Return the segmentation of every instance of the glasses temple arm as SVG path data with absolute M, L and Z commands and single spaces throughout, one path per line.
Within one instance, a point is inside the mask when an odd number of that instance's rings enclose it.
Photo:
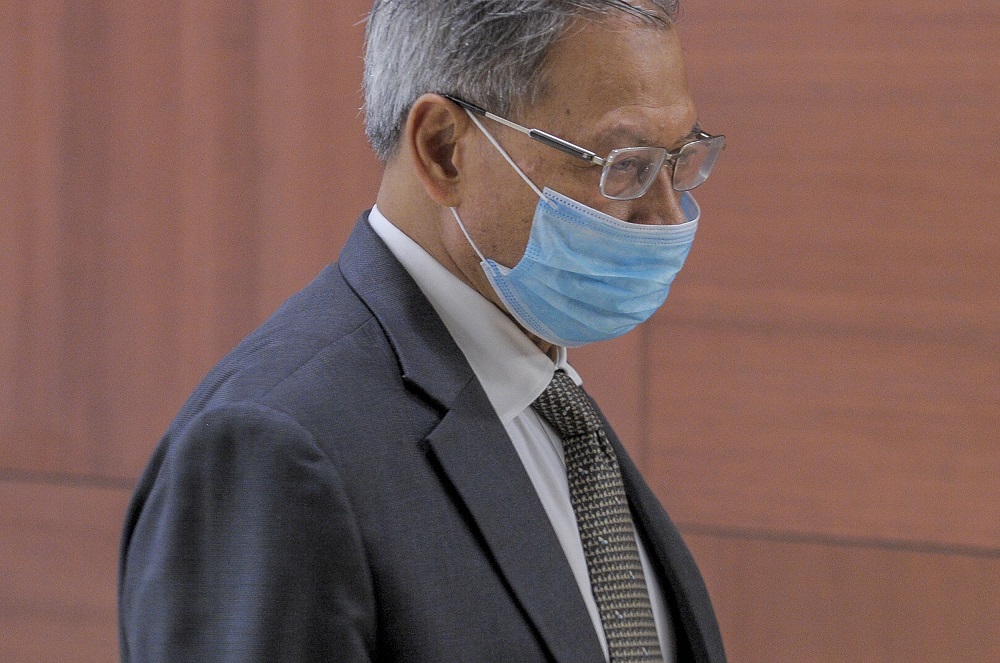
M 599 157 L 594 153 L 550 134 L 536 129 L 529 129 L 527 133 L 533 139 L 570 155 L 598 165 L 604 165 L 605 160 Z
M 445 94 L 444 97 L 452 101 L 463 108 L 497 122 L 522 133 L 537 141 L 559 150 L 570 155 L 598 165 L 604 165 L 605 160 L 597 156 L 597 154 L 552 135 L 537 129 L 531 129 L 490 112 L 472 103 Z

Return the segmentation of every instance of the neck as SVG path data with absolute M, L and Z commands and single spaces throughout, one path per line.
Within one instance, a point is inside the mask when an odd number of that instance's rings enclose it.
M 557 358 L 557 347 L 527 331 L 513 318 L 499 299 L 479 265 L 479 260 L 471 246 L 465 239 L 449 208 L 443 207 L 429 198 L 419 181 L 406 175 L 399 166 L 390 162 L 387 166 L 376 200 L 379 210 L 400 230 L 421 247 L 450 272 L 496 306 L 516 324 L 542 352 L 555 362 Z M 457 243 L 451 242 L 468 253 L 456 257 L 449 249 L 446 237 L 462 238 Z M 464 270 L 459 264 L 467 265 Z

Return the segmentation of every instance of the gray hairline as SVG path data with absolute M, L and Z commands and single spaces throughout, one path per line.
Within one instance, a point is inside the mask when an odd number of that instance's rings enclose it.
M 678 13 L 678 0 L 649 0 L 652 9 L 621 0 L 569 0 L 564 12 L 555 8 L 538 12 L 534 23 L 511 21 L 514 10 L 492 16 L 493 22 L 509 29 L 521 28 L 522 32 L 512 35 L 521 42 L 521 54 L 513 53 L 509 48 L 498 58 L 504 66 L 499 75 L 484 65 L 473 69 L 474 77 L 459 69 L 460 56 L 476 53 L 468 38 L 456 45 L 443 9 L 437 14 L 416 14 L 429 22 L 439 18 L 437 33 L 432 26 L 417 36 L 435 40 L 433 44 L 415 47 L 403 31 L 405 24 L 394 24 L 394 11 L 409 12 L 413 19 L 412 4 L 398 0 L 377 0 L 368 18 L 364 72 L 365 128 L 372 147 L 383 162 L 389 161 L 398 150 L 410 109 L 420 95 L 428 93 L 447 93 L 487 107 L 494 112 L 516 118 L 521 110 L 538 102 L 545 95 L 547 78 L 546 59 L 553 45 L 568 34 L 576 19 L 593 20 L 613 12 L 621 12 L 649 25 L 666 28 L 674 26 Z M 431 67 L 420 68 L 420 63 L 432 58 L 436 48 L 450 52 L 452 57 L 435 61 L 436 70 L 424 75 Z M 483 35 L 482 25 L 467 24 L 463 34 Z M 371 57 L 372 44 L 380 40 L 383 52 Z M 480 0 L 479 10 L 489 9 L 487 2 Z M 522 31 L 525 27 L 536 29 L 536 33 Z

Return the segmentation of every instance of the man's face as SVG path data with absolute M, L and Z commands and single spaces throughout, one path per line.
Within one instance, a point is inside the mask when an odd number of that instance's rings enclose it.
M 546 63 L 547 87 L 539 103 L 514 119 L 520 123 L 553 134 L 604 156 L 616 148 L 650 145 L 675 149 L 689 137 L 697 120 L 694 105 L 687 88 L 680 45 L 675 30 L 642 24 L 631 18 L 617 17 L 578 22 L 551 50 Z M 511 268 L 523 257 L 538 197 L 476 128 L 471 128 L 462 165 L 463 196 L 458 211 L 471 236 L 485 256 Z M 482 122 L 536 186 L 550 188 L 619 219 L 642 224 L 676 224 L 685 221 L 677 193 L 672 190 L 669 168 L 663 169 L 650 191 L 635 201 L 613 201 L 602 196 L 599 189 L 601 168 L 564 154 L 484 117 Z M 499 302 L 480 267 L 478 258 L 456 225 L 444 238 L 446 249 L 466 279 L 490 301 Z

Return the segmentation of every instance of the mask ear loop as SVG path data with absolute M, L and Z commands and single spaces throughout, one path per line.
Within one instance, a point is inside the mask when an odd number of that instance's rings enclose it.
M 552 207 L 556 207 L 555 203 L 548 198 L 523 172 L 517 165 L 505 150 L 485 127 L 477 117 L 467 109 L 464 110 L 467 114 L 492 144 L 517 173 L 539 197 L 543 201 Z M 487 262 L 487 260 L 471 237 L 455 208 L 451 206 L 450 210 L 457 222 L 460 229 L 467 240 L 483 263 Z
M 488 261 L 478 248 L 468 232 L 454 207 L 449 208 L 457 222 L 459 227 L 467 240 L 483 263 Z
M 464 109 L 467 114 L 492 144 L 517 173 L 540 198 L 552 207 L 556 206 L 523 172 L 489 131 L 485 127 L 476 115 L 467 109 Z

